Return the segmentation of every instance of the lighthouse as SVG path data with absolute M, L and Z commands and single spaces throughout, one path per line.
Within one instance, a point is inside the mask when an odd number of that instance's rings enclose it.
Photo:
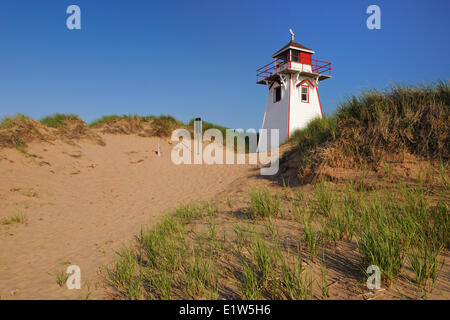
M 294 33 L 290 29 L 291 41 L 272 55 L 273 61 L 256 70 L 256 83 L 264 85 L 268 88 L 268 97 L 261 129 L 267 129 L 267 135 L 261 133 L 258 145 L 258 151 L 263 152 L 276 147 L 271 139 L 271 129 L 279 129 L 278 144 L 284 143 L 295 130 L 305 128 L 310 121 L 323 115 L 318 89 L 319 82 L 331 77 L 331 63 L 311 58 L 316 52 L 296 42 Z

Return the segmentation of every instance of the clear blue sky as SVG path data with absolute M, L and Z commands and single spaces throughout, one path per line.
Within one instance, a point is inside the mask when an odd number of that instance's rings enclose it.
M 271 61 L 271 55 L 290 40 L 288 29 L 292 28 L 296 34 L 296 41 L 316 51 L 315 58 L 332 62 L 333 77 L 319 85 L 324 113 L 332 113 L 338 104 L 347 97 L 368 88 L 383 89 L 390 83 L 412 84 L 439 79 L 449 79 L 450 71 L 450 0 L 415 1 L 411 0 L 382 1 L 378 0 L 282 1 L 204 1 L 84 0 L 1 0 L 0 5 L 0 117 L 19 112 L 37 118 L 56 112 L 75 113 L 87 121 L 108 114 L 171 114 L 184 121 L 196 116 L 233 128 L 258 128 L 262 121 L 267 94 L 265 86 L 255 84 L 255 69 Z M 381 6 L 382 30 L 367 30 L 366 25 L 366 9 L 371 3 Z M 82 29 L 70 31 L 66 27 L 66 8 L 71 4 L 80 5 L 82 18 Z

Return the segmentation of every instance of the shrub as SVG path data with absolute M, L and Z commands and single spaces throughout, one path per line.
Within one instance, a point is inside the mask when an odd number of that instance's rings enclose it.
M 89 127 L 95 127 L 101 124 L 106 123 L 120 119 L 124 118 L 115 114 L 112 115 L 109 115 L 103 116 L 93 121 L 89 124 Z
M 173 130 L 182 125 L 182 123 L 173 117 L 169 115 L 162 115 L 159 117 L 151 117 L 152 134 L 159 137 L 167 137 L 171 135 Z
M 405 149 L 414 154 L 434 158 L 441 157 L 448 160 L 449 156 L 449 151 L 447 147 L 449 143 L 450 89 L 447 82 L 440 82 L 431 85 L 418 87 L 392 86 L 389 91 L 382 92 L 373 90 L 364 93 L 359 97 L 352 97 L 340 106 L 337 113 L 338 122 L 337 131 L 337 138 L 348 141 L 356 133 L 357 137 L 355 141 L 358 145 L 362 154 L 370 156 L 376 156 L 374 147 L 384 150 L 400 150 Z
M 22 114 L 16 114 L 15 116 L 11 117 L 4 117 L 0 122 L 0 129 L 8 129 L 15 125 L 16 124 L 24 122 L 28 120 L 30 120 L 30 118 Z
M 67 120 L 73 120 L 82 121 L 77 115 L 71 114 L 64 114 L 56 113 L 52 115 L 45 117 L 40 120 L 41 121 L 39 122 L 48 127 L 55 128 L 57 128 L 64 127 Z
M 335 135 L 336 125 L 336 118 L 333 116 L 326 118 L 316 118 L 309 123 L 306 128 L 297 130 L 292 134 L 288 142 L 289 142 L 294 144 L 294 148 L 288 152 L 283 153 L 282 161 L 288 157 L 293 153 L 297 153 L 300 157 L 299 163 L 309 164 L 311 161 L 311 153 L 314 149 L 314 148 L 323 144 Z

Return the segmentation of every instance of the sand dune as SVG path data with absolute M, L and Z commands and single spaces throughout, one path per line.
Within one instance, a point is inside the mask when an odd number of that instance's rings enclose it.
M 156 156 L 157 138 L 140 137 L 132 135 L 120 135 L 100 134 L 107 146 L 100 146 L 90 141 L 79 141 L 70 144 L 61 141 L 29 143 L 27 156 L 15 149 L 0 149 L 0 189 L 1 217 L 10 217 L 17 214 L 26 216 L 25 222 L 0 226 L 0 299 L 41 299 L 94 298 L 107 298 L 107 293 L 100 285 L 99 267 L 111 262 L 116 251 L 138 233 L 142 225 L 155 223 L 171 208 L 181 203 L 202 199 L 209 199 L 229 188 L 236 179 L 256 174 L 253 165 L 174 165 L 170 160 L 170 151 L 173 146 L 162 140 L 162 157 Z M 82 290 L 70 290 L 57 284 L 57 275 L 64 271 L 68 264 L 75 264 L 81 267 Z

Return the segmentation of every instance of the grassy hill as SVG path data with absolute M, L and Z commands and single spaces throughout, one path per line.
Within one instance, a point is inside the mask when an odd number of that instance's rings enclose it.
M 122 134 L 134 134 L 145 137 L 154 136 L 168 138 L 172 133 L 172 131 L 178 128 L 185 128 L 193 133 L 193 120 L 185 124 L 181 121 L 169 115 L 154 116 L 126 115 L 107 115 L 95 120 L 88 124 L 75 114 L 63 114 L 57 113 L 45 117 L 37 121 L 27 116 L 20 114 L 10 117 L 3 118 L 0 122 L 0 147 L 16 147 L 23 151 L 29 142 L 36 141 L 49 141 L 57 139 L 67 140 L 85 138 L 94 140 L 101 145 L 104 143 L 101 138 L 97 133 Z M 227 128 L 207 122 L 203 122 L 203 131 L 212 128 L 218 128 L 223 134 Z
M 449 160 L 450 132 L 450 91 L 448 83 L 440 82 L 433 85 L 421 87 L 406 87 L 396 86 L 385 92 L 374 90 L 362 93 L 359 97 L 352 97 L 338 107 L 336 114 L 324 119 L 317 119 L 310 123 L 307 128 L 298 131 L 293 134 L 289 142 L 292 147 L 283 157 L 285 165 L 282 169 L 298 169 L 297 173 L 300 180 L 308 181 L 330 170 L 325 169 L 336 168 L 379 170 L 391 161 L 399 163 L 411 156 L 420 159 L 441 162 L 446 166 Z

